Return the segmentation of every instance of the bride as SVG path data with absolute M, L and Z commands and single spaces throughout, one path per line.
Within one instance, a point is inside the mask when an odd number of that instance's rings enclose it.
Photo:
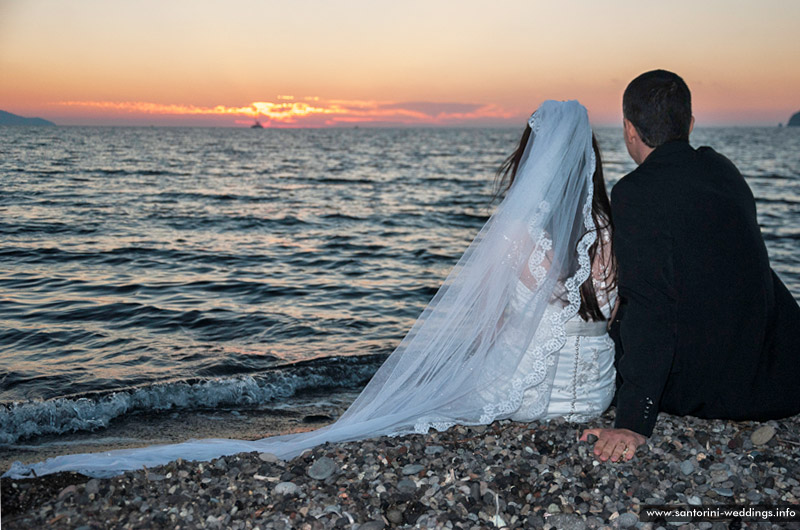
M 345 412 L 333 423 L 313 431 L 275 436 L 254 441 L 221 439 L 208 439 L 91 454 L 62 455 L 28 467 L 16 462 L 4 476 L 19 478 L 70 470 L 97 477 L 110 476 L 126 471 L 165 464 L 179 458 L 202 461 L 240 452 L 267 452 L 287 460 L 325 442 L 339 442 L 448 429 L 455 424 L 478 425 L 504 419 L 527 422 L 562 417 L 572 421 L 585 421 L 602 413 L 610 403 L 614 390 L 613 344 L 605 330 L 616 298 L 609 201 L 604 186 L 599 154 L 585 108 L 576 101 L 545 101 L 532 115 L 516 151 L 500 170 L 504 198 L 408 333 Z

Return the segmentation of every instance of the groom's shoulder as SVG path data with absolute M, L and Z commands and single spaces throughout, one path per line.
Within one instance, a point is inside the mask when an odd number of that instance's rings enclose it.
M 638 197 L 644 195 L 651 195 L 653 191 L 661 187 L 659 172 L 653 171 L 650 166 L 640 166 L 622 177 L 612 188 L 611 192 L 612 200 L 615 198 L 622 200 Z
M 710 146 L 701 146 L 696 149 L 697 156 L 703 160 L 708 165 L 713 164 L 728 171 L 732 171 L 738 173 L 739 171 L 735 164 L 728 158 L 724 155 L 720 153 Z
M 702 179 L 701 175 L 711 173 L 716 174 L 739 175 L 739 170 L 729 159 L 709 146 L 692 147 L 687 143 L 673 143 L 668 148 L 657 151 L 657 156 L 649 158 L 617 182 L 612 189 L 612 195 L 622 199 L 646 195 L 668 197 L 678 192 L 682 185 Z

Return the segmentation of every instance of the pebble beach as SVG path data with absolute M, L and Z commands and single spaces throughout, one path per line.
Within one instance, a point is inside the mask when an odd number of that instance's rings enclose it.
M 584 428 L 612 426 L 614 409 L 585 425 L 556 420 L 546 423 L 519 423 L 504 419 L 485 426 L 455 426 L 446 431 L 317 446 L 288 462 L 265 453 L 240 454 L 202 463 L 179 460 L 162 467 L 141 470 L 106 479 L 93 479 L 71 472 L 24 480 L 2 479 L 2 528 L 116 528 L 307 529 L 348 528 L 366 530 L 385 528 L 541 528 L 548 529 L 635 528 L 655 529 L 800 528 L 800 523 L 757 520 L 647 520 L 644 506 L 671 505 L 706 507 L 714 505 L 759 506 L 798 505 L 800 498 L 800 416 L 768 422 L 739 422 L 660 415 L 656 430 L 631 461 L 617 463 L 596 461 L 588 443 L 576 441 Z

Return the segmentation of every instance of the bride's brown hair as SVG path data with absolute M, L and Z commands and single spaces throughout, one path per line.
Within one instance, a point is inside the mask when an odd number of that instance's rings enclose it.
M 595 156 L 595 169 L 592 177 L 593 181 L 592 216 L 597 232 L 596 241 L 588 248 L 588 254 L 592 265 L 598 251 L 603 252 L 607 245 L 611 261 L 606 272 L 606 292 L 611 291 L 616 285 L 616 262 L 613 251 L 613 244 L 611 240 L 603 241 L 600 230 L 608 228 L 609 234 L 613 234 L 613 223 L 609 198 L 606 190 L 602 166 L 601 153 L 594 133 L 592 133 L 592 146 Z M 505 160 L 497 171 L 495 183 L 495 199 L 506 193 L 513 183 L 526 146 L 532 131 L 529 125 L 526 125 L 517 149 Z M 591 277 L 580 286 L 581 303 L 578 314 L 586 321 L 602 321 L 606 319 L 600 308 Z

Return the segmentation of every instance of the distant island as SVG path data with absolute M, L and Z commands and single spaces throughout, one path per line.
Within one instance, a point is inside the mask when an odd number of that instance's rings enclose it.
M 800 127 L 800 112 L 797 112 L 790 118 L 788 124 L 787 122 L 787 126 L 792 127 Z
M 0 126 L 4 125 L 15 126 L 54 126 L 57 124 L 41 118 L 30 118 L 24 117 L 0 110 Z

